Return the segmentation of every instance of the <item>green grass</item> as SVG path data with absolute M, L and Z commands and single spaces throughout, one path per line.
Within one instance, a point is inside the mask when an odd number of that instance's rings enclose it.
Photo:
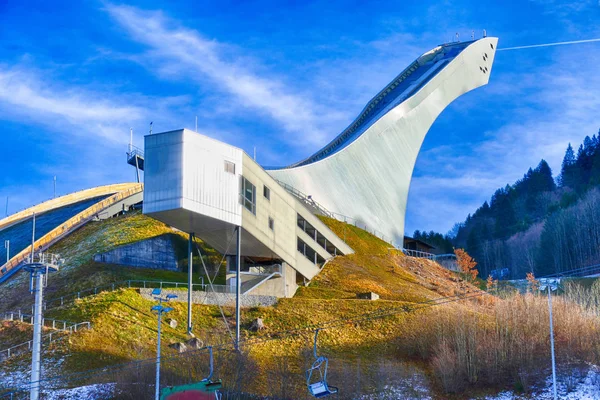
M 87 224 L 51 247 L 48 252 L 59 254 L 65 259 L 64 265 L 58 272 L 51 274 L 46 292 L 46 299 L 56 298 L 75 292 L 124 280 L 160 280 L 187 283 L 187 254 L 188 240 L 185 234 L 138 212 L 134 212 L 120 216 Z M 166 235 L 172 239 L 180 271 L 171 271 L 139 268 L 97 263 L 92 261 L 94 255 L 111 250 L 119 246 Z M 0 311 L 30 308 L 34 298 L 28 293 L 28 276 L 21 272 L 10 281 L 3 285 L 0 291 Z M 195 242 L 202 250 L 207 268 L 218 264 L 222 256 L 196 238 Z M 200 258 L 196 255 L 193 259 L 194 270 L 193 283 L 201 283 L 200 276 L 204 276 Z M 222 267 L 214 283 L 225 284 L 225 273 Z

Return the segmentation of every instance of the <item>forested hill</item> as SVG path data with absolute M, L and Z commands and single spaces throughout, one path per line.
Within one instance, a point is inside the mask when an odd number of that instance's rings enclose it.
M 523 278 L 527 272 L 533 271 L 538 276 L 582 267 L 600 262 L 600 131 L 598 136 L 586 137 L 576 153 L 570 143 L 567 147 L 560 173 L 555 180 L 548 164 L 543 159 L 535 169 L 529 169 L 522 179 L 495 192 L 488 203 L 487 201 L 454 230 L 455 236 L 451 239 L 454 247 L 464 247 L 478 262 L 481 276 L 486 277 L 495 270 L 508 268 L 510 278 Z

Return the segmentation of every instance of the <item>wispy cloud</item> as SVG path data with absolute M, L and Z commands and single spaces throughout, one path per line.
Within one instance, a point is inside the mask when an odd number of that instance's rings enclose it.
M 139 120 L 145 113 L 141 107 L 129 105 L 108 100 L 104 94 L 50 82 L 34 71 L 25 68 L 0 66 L 0 104 L 4 104 L 2 113 L 9 113 L 17 119 L 22 118 L 32 118 L 44 125 L 70 125 L 63 130 L 76 134 L 83 135 L 93 133 L 92 139 L 97 136 L 115 142 L 124 137 L 123 128 L 127 129 L 128 124 Z
M 143 58 L 147 60 L 149 56 L 154 61 L 150 64 L 159 72 L 170 77 L 178 79 L 184 78 L 203 86 L 207 81 L 212 83 L 235 99 L 239 109 L 248 107 L 266 114 L 291 133 L 302 133 L 302 140 L 299 144 L 322 144 L 326 136 L 319 126 L 321 112 L 315 103 L 291 89 L 279 80 L 262 76 L 252 72 L 252 68 L 247 58 L 238 53 L 232 56 L 233 47 L 204 37 L 197 31 L 180 26 L 161 12 L 147 11 L 127 6 L 107 5 L 107 11 L 131 36 L 135 40 L 149 46 L 150 50 Z

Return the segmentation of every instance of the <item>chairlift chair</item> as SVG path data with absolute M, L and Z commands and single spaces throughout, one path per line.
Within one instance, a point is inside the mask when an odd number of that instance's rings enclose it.
M 312 365 L 311 368 L 306 371 L 307 383 L 308 390 L 311 395 L 316 398 L 321 398 L 338 393 L 338 387 L 329 386 L 327 382 L 328 358 L 324 356 L 317 356 L 317 339 L 319 331 L 318 328 L 315 333 L 314 344 L 314 354 L 315 360 Z
M 221 400 L 222 394 L 218 391 L 222 386 L 222 380 L 220 379 L 212 381 L 212 377 L 214 369 L 214 362 L 213 351 L 212 346 L 208 346 L 209 354 L 209 362 L 210 364 L 209 375 L 205 378 L 201 380 L 205 385 L 206 389 L 209 389 L 210 391 L 214 391 L 215 397 L 216 400 Z

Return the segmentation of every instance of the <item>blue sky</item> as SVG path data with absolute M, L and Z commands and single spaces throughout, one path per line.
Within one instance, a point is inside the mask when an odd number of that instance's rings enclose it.
M 0 119 L 2 123 L 0 169 L 0 214 L 9 195 L 9 213 L 52 197 L 52 177 L 56 175 L 59 195 L 97 185 L 134 180 L 134 170 L 124 162 L 130 127 L 134 128 L 135 144 L 140 146 L 152 120 L 155 132 L 193 126 L 196 115 L 200 132 L 242 147 L 250 154 L 257 147 L 257 160 L 264 165 L 285 165 L 313 153 L 345 128 L 373 95 L 422 53 L 455 36 L 467 39 L 473 29 L 479 37 L 484 27 L 503 47 L 600 37 L 600 4 L 598 0 L 580 1 L 347 1 L 307 1 L 131 2 L 127 4 L 96 1 L 66 2 L 0 0 Z M 426 138 L 416 166 L 409 199 L 406 230 L 423 229 L 445 232 L 492 195 L 495 188 L 513 182 L 544 157 L 557 172 L 568 142 L 578 143 L 600 129 L 600 42 L 578 45 L 498 52 L 489 85 L 459 98 L 444 111 Z

